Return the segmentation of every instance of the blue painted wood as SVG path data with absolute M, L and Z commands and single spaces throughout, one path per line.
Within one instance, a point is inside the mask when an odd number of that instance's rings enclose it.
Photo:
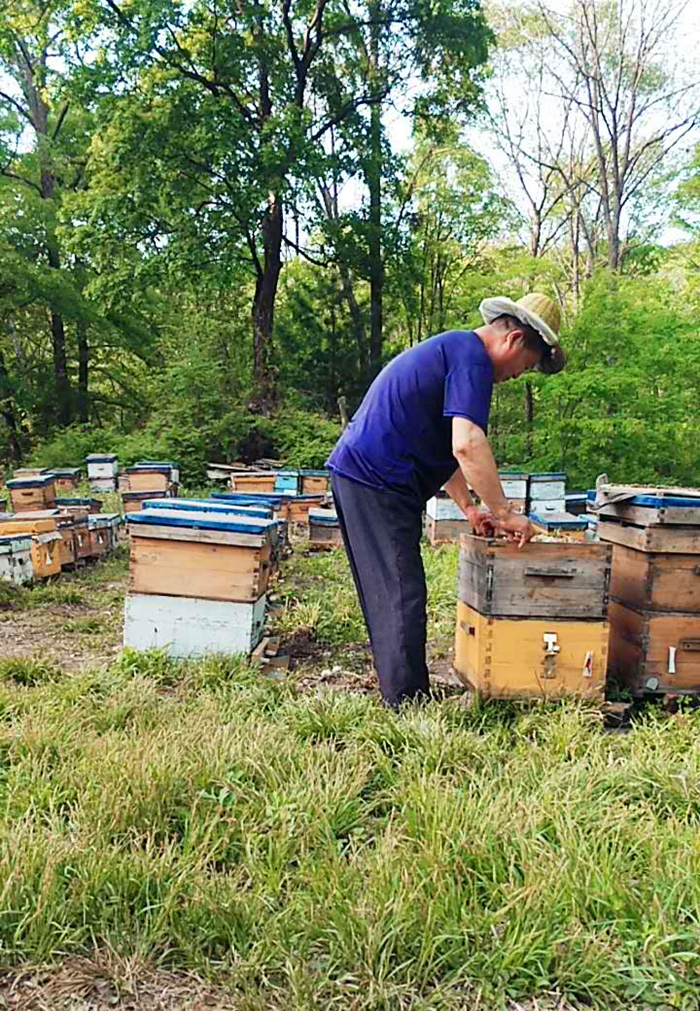
M 142 504 L 142 509 L 171 509 L 194 512 L 209 512 L 217 514 L 229 514 L 246 516 L 256 519 L 272 519 L 272 509 L 267 506 L 252 506 L 240 505 L 232 503 L 216 502 L 204 499 L 200 500 L 179 498 L 169 498 L 167 499 L 147 499 Z
M 317 477 L 329 477 L 329 471 L 326 469 L 302 469 L 300 472 L 302 476 Z
M 289 492 L 296 496 L 299 489 L 299 471 L 279 471 L 275 480 L 275 491 L 280 493 Z
M 118 459 L 116 454 L 90 454 L 86 456 L 85 460 L 89 462 L 99 463 L 100 462 L 113 462 Z
M 197 529 L 258 535 L 265 535 L 278 525 L 275 521 L 235 516 L 231 514 L 221 515 L 209 512 L 191 512 L 175 510 L 162 510 L 151 509 L 127 514 L 126 519 L 127 523 L 139 526 L 166 526 L 177 528 Z
M 140 473 L 144 471 L 148 472 L 163 473 L 170 475 L 172 470 L 172 466 L 168 464 L 145 464 L 141 463 L 125 469 L 127 474 L 136 473 Z
M 55 500 L 57 506 L 82 506 L 89 508 L 96 504 L 99 504 L 99 500 L 93 498 L 79 497 L 59 497 Z
M 212 498 L 218 501 L 232 502 L 240 504 L 248 504 L 252 505 L 263 504 L 278 506 L 287 502 L 294 500 L 296 496 L 274 493 L 266 493 L 220 492 L 214 491 L 211 495 Z
M 555 480 L 566 480 L 566 472 L 543 472 L 539 473 L 530 473 L 530 480 L 542 480 L 546 481 Z
M 544 514 L 530 513 L 530 520 L 547 530 L 585 530 L 588 526 L 588 517 L 577 517 L 567 513 L 549 514 Z
M 700 493 L 697 498 L 673 495 L 660 494 L 658 495 L 636 495 L 613 504 L 618 504 L 622 506 L 635 506 L 659 509 L 660 508 L 700 508 Z M 596 489 L 587 491 L 587 501 L 596 501 Z
M 337 513 L 331 510 L 315 509 L 309 509 L 309 521 L 320 525 L 324 525 L 336 527 L 339 525 L 338 520 Z
M 55 481 L 55 477 L 53 473 L 43 475 L 37 475 L 36 477 L 11 479 L 6 482 L 6 486 L 11 489 L 27 489 L 47 486 Z

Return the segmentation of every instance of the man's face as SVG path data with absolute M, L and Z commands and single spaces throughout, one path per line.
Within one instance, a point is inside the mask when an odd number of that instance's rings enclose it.
M 495 350 L 495 354 L 492 358 L 495 382 L 500 383 L 516 378 L 525 372 L 534 369 L 539 362 L 538 352 L 528 351 L 524 344 L 521 331 L 516 329 L 503 336 L 501 343 Z

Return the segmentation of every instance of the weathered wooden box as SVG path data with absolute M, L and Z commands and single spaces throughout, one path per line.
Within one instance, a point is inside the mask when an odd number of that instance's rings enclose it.
M 166 491 L 161 491 L 147 490 L 145 491 L 136 491 L 122 492 L 122 500 L 124 511 L 127 514 L 141 511 L 144 502 L 148 501 L 152 501 L 158 498 L 168 499 L 168 495 Z
M 230 486 L 233 491 L 245 493 L 275 493 L 276 474 L 273 472 L 265 472 L 245 471 L 243 472 L 232 472 L 230 478 Z
M 151 492 L 155 494 L 159 492 L 167 492 L 171 489 L 170 467 L 147 467 L 140 465 L 128 468 L 126 472 L 129 484 L 129 492 Z
M 57 496 L 64 495 L 70 495 L 77 487 L 80 482 L 81 472 L 81 468 L 61 468 L 57 469 L 53 469 L 52 472 L 55 478 L 55 490 Z
M 112 540 L 111 531 L 112 522 L 108 514 L 98 514 L 88 516 L 88 526 L 92 542 L 93 555 L 96 559 L 103 557 L 110 553 Z
M 309 513 L 311 509 L 317 509 L 321 507 L 326 497 L 325 495 L 321 494 L 314 495 L 310 494 L 304 494 L 288 499 L 287 510 L 288 521 L 292 523 L 308 524 L 309 520 Z
M 7 487 L 10 493 L 11 507 L 14 512 L 33 511 L 52 509 L 55 505 L 55 481 L 52 473 L 48 473 L 25 478 L 14 479 L 7 482 Z
M 677 611 L 700 614 L 700 557 L 696 554 L 647 552 L 616 544 L 613 547 L 613 558 L 610 590 L 611 596 L 634 608 L 655 611 Z
M 612 550 L 608 545 L 581 542 L 531 543 L 522 549 L 508 541 L 463 534 L 461 540 L 458 592 L 459 599 L 482 614 L 496 616 L 571 618 L 586 620 L 599 620 L 606 618 Z
M 342 535 L 336 511 L 328 509 L 311 509 L 308 514 L 309 522 L 309 535 L 312 546 L 317 547 L 334 548 L 343 544 Z
M 67 511 L 77 515 L 86 515 L 90 513 L 100 513 L 102 510 L 102 502 L 98 499 L 90 497 L 57 497 L 55 506 L 63 511 Z
M 139 650 L 164 647 L 172 657 L 198 657 L 213 653 L 248 654 L 258 645 L 263 634 L 266 609 L 266 597 L 262 596 L 254 601 L 246 603 L 168 595 L 158 595 L 129 592 L 126 597 L 125 610 L 124 645 Z
M 458 601 L 454 669 L 464 684 L 484 698 L 556 698 L 572 696 L 602 700 L 604 696 L 608 658 L 609 629 L 606 620 L 580 621 L 557 618 L 521 619 L 483 615 L 463 602 Z
M 55 519 L 13 519 L 3 522 L 0 526 L 0 534 L 21 534 L 31 537 L 31 556 L 34 578 L 38 580 L 45 579 L 60 573 L 61 569 L 60 543 L 62 539 Z
M 425 535 L 430 544 L 434 546 L 450 543 L 458 543 L 462 534 L 470 532 L 470 524 L 464 516 L 460 519 L 436 519 L 426 516 L 424 529 Z
M 576 540 L 585 540 L 588 527 L 588 517 L 575 516 L 568 513 L 546 512 L 542 514 L 530 513 L 530 519 L 533 525 L 537 530 L 549 535 L 564 534 L 566 538 Z
M 610 648 L 611 672 L 634 695 L 677 693 L 697 694 L 700 690 L 700 615 L 696 613 L 650 611 L 631 607 L 617 600 L 610 600 L 611 643 Z
M 7 520 L 14 521 L 26 521 L 33 523 L 38 520 L 50 520 L 55 521 L 58 532 L 61 536 L 61 540 L 58 546 L 61 568 L 73 567 L 77 559 L 75 538 L 74 517 L 70 512 L 57 508 L 53 509 L 12 514 Z M 0 535 L 2 532 L 2 522 L 0 522 Z
M 274 488 L 274 492 L 296 496 L 300 491 L 301 477 L 299 470 L 282 470 L 277 473 Z
M 133 592 L 193 597 L 216 600 L 248 602 L 257 600 L 267 589 L 271 566 L 273 521 L 207 513 L 147 509 L 127 517 L 131 537 L 130 570 L 130 587 Z
M 23 534 L 3 535 L 0 527 L 0 579 L 15 585 L 23 585 L 32 581 L 34 577 L 31 554 L 32 543 L 31 537 Z
M 329 490 L 330 482 L 329 472 L 326 470 L 301 469 L 301 474 L 300 489 L 301 494 L 327 494 Z
M 516 471 L 498 470 L 499 477 L 504 494 L 507 499 L 523 502 L 527 501 L 528 493 L 529 475 L 525 472 Z
M 96 557 L 94 549 L 93 541 L 88 521 L 89 513 L 79 514 L 75 513 L 73 517 L 74 521 L 74 532 L 76 551 L 76 562 L 86 562 Z

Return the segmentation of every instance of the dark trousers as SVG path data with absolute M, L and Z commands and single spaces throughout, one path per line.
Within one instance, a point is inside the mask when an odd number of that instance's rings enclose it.
M 428 694 L 429 682 L 426 661 L 426 583 L 420 548 L 422 514 L 418 503 L 376 490 L 333 473 L 331 483 L 341 531 L 368 631 L 383 699 L 388 706 L 396 707 L 404 700 Z

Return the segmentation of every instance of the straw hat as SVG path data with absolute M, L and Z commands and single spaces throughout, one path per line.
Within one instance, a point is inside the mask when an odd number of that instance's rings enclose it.
M 559 333 L 561 322 L 560 310 L 557 304 L 546 295 L 539 293 L 530 293 L 515 302 L 508 298 L 498 297 L 484 299 L 479 307 L 484 323 L 489 324 L 502 315 L 510 315 L 536 330 L 550 348 L 550 352 L 538 365 L 539 371 L 550 374 L 556 373 L 562 370 L 566 363 L 566 357 L 559 343 Z

